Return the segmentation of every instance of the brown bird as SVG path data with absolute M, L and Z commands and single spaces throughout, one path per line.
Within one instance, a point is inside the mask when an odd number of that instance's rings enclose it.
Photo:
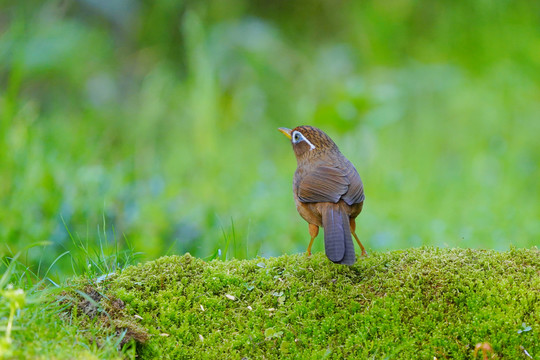
M 337 146 L 328 135 L 319 129 L 311 126 L 300 126 L 293 129 L 279 128 L 280 131 L 290 139 L 297 161 L 297 167 L 293 180 L 293 190 L 296 207 L 300 215 L 308 222 L 311 239 L 306 252 L 311 256 L 311 248 L 320 226 L 324 228 L 325 253 L 330 260 L 335 263 L 350 265 L 354 264 L 356 259 L 351 232 L 360 247 L 363 255 L 367 255 L 365 249 L 355 232 L 356 225 L 355 219 L 362 210 L 365 196 L 362 181 L 357 171 L 350 161 L 340 152 Z

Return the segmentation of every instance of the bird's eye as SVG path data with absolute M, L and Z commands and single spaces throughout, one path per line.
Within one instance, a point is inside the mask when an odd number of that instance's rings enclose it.
M 305 142 L 308 146 L 309 144 L 310 150 L 316 149 L 315 148 L 315 147 L 303 134 L 298 131 L 294 131 L 292 134 L 292 142 L 293 144 L 297 144 L 301 142 Z

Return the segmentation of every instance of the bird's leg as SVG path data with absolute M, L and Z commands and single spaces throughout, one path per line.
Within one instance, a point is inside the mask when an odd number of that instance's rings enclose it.
M 313 244 L 314 240 L 317 236 L 319 232 L 319 226 L 309 223 L 309 231 L 311 238 L 310 242 L 308 246 L 307 251 L 308 256 L 311 256 L 311 248 Z
M 367 253 L 364 247 L 360 241 L 358 237 L 355 232 L 356 226 L 355 220 L 354 218 L 350 218 L 350 228 L 351 232 L 359 246 L 360 246 L 362 253 L 361 255 L 363 256 L 367 256 Z

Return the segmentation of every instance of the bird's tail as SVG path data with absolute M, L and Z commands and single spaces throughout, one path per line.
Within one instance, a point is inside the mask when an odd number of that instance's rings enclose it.
M 327 203 L 322 210 L 322 225 L 324 229 L 324 235 L 325 251 L 327 256 L 332 262 L 341 264 L 350 265 L 355 264 L 355 252 L 349 225 L 349 216 L 337 204 Z

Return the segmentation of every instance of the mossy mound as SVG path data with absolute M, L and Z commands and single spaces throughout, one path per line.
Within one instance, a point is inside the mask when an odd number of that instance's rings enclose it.
M 117 298 L 125 303 L 122 313 L 149 333 L 147 342 L 138 345 L 137 354 L 141 359 L 220 358 L 377 358 L 472 359 L 476 343 L 489 343 L 493 351 L 490 356 L 516 359 L 540 356 L 540 251 L 536 249 L 503 252 L 475 250 L 422 248 L 384 253 L 372 253 L 368 258 L 360 258 L 353 267 L 334 265 L 321 253 L 309 258 L 302 254 L 263 259 L 204 262 L 189 255 L 164 257 L 157 260 L 129 268 L 99 285 L 108 299 Z

